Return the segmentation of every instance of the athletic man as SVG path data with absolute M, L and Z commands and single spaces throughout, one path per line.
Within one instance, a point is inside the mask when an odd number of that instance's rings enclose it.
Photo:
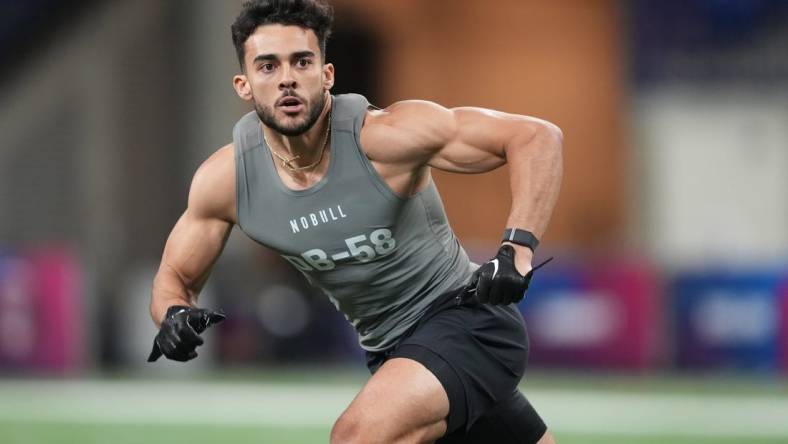
M 162 355 L 182 362 L 196 357 L 202 330 L 223 319 L 223 314 L 195 307 L 198 294 L 235 223 L 253 239 L 278 251 L 328 296 L 356 328 L 373 376 L 336 422 L 330 436 L 331 443 L 553 443 L 540 417 L 517 389 L 527 361 L 528 341 L 522 318 L 512 302 L 521 300 L 530 280 L 533 250 L 545 229 L 558 194 L 562 170 L 560 130 L 540 119 L 475 108 L 448 109 L 426 101 L 403 101 L 378 111 L 359 95 L 331 96 L 335 68 L 325 61 L 325 45 L 332 19 L 331 8 L 317 0 L 257 0 L 246 3 L 231 29 L 242 71 L 232 79 L 237 94 L 255 107 L 234 126 L 233 142 L 219 149 L 196 171 L 189 194 L 188 206 L 169 236 L 152 290 L 151 315 L 160 328 L 150 360 Z M 496 257 L 478 268 L 470 262 L 448 224 L 430 169 L 464 173 L 484 173 L 508 163 L 513 200 L 503 243 Z

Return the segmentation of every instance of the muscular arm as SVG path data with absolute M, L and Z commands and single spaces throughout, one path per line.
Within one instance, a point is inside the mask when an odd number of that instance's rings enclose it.
M 535 118 L 508 114 L 475 108 L 458 108 L 450 111 L 453 116 L 454 133 L 446 144 L 434 152 L 428 163 L 442 170 L 464 172 L 485 172 L 505 163 L 509 165 L 512 203 L 506 226 L 529 230 L 540 238 L 546 229 L 558 196 L 562 174 L 562 134 L 555 125 Z
M 372 160 L 389 165 L 398 165 L 407 170 L 419 170 L 427 166 L 458 173 L 480 173 L 492 170 L 505 164 L 509 165 L 512 202 L 506 226 L 529 230 L 538 237 L 542 236 L 547 226 L 558 196 L 562 174 L 562 132 L 554 125 L 541 119 L 478 108 L 464 108 L 447 109 L 430 102 L 408 101 L 395 104 L 370 118 L 370 130 L 367 139 L 372 145 L 366 147 Z M 517 253 L 517 268 L 523 274 L 529 269 L 532 253 L 528 248 L 515 246 Z
M 190 188 L 187 208 L 175 225 L 166 242 L 160 266 L 154 280 L 150 308 L 151 315 L 155 324 L 159 326 L 168 308 L 173 305 L 194 305 L 198 295 L 208 276 L 213 265 L 223 249 L 235 220 L 235 195 L 233 147 L 229 145 L 220 149 L 202 164 L 195 174 Z

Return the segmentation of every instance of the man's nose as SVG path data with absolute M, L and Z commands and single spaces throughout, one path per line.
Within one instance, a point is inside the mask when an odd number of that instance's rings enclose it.
M 292 89 L 296 87 L 296 80 L 292 74 L 292 70 L 288 67 L 284 67 L 282 74 L 282 78 L 280 79 L 279 88 L 282 89 Z

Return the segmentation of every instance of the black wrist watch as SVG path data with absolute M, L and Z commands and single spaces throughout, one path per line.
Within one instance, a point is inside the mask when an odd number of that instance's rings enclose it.
M 504 230 L 503 238 L 501 242 L 510 242 L 518 245 L 525 246 L 532 250 L 534 253 L 539 243 L 539 241 L 534 234 L 529 231 L 516 228 L 508 228 Z

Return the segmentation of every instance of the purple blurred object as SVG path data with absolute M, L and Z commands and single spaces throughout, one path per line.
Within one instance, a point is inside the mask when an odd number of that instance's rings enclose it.
M 76 372 L 84 366 L 85 348 L 82 292 L 80 278 L 81 273 L 75 257 L 64 249 L 56 248 L 46 248 L 19 255 L 7 254 L 0 256 L 0 367 L 14 371 L 64 374 Z

